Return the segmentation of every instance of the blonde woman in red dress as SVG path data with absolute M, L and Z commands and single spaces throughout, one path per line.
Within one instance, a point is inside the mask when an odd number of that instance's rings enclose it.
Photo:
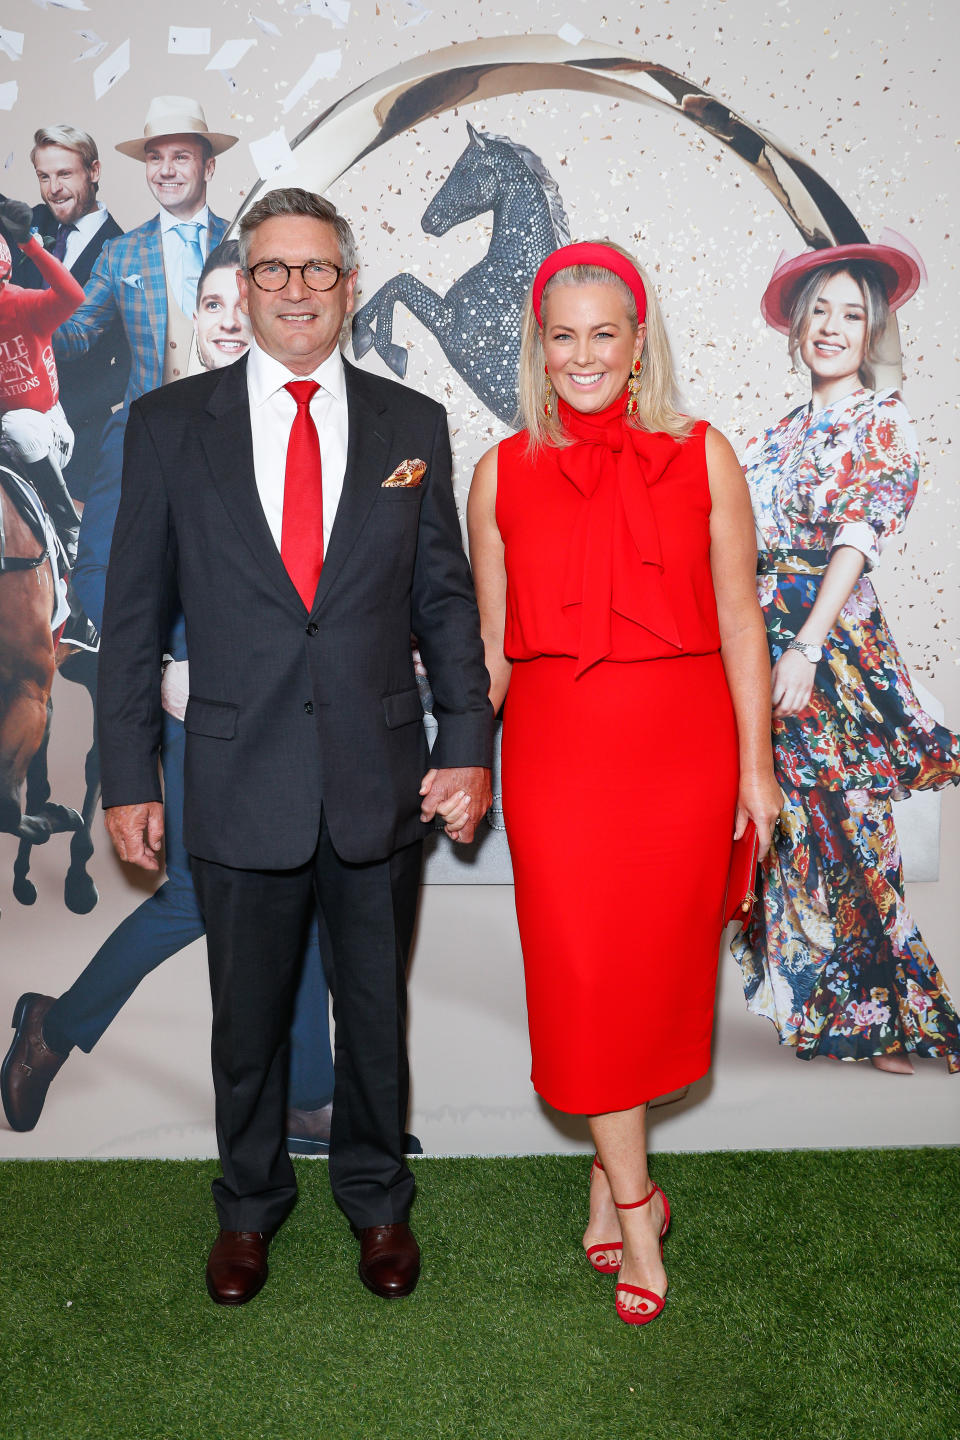
M 588 1116 L 596 1150 L 584 1247 L 595 1270 L 617 1274 L 616 1311 L 625 1323 L 644 1324 L 661 1313 L 667 1288 L 661 1245 L 670 1219 L 667 1199 L 647 1173 L 646 1103 L 703 1075 L 709 1067 L 722 904 L 733 836 L 753 818 L 766 849 L 781 804 L 771 754 L 769 664 L 755 586 L 756 549 L 749 497 L 740 466 L 724 436 L 680 413 L 669 346 L 653 289 L 631 256 L 607 242 L 568 246 L 547 257 L 535 280 L 525 315 L 520 384 L 523 430 L 488 452 L 478 464 L 468 505 L 471 547 L 495 710 L 506 700 L 503 740 L 503 804 L 515 875 L 536 1091 L 554 1108 Z

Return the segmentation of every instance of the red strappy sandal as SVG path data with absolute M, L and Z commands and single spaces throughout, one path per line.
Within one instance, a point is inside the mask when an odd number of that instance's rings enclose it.
M 619 1264 L 612 1264 L 605 1258 L 605 1252 L 613 1249 L 622 1250 L 622 1240 L 614 1242 L 602 1242 L 589 1246 L 585 1252 L 588 1260 L 594 1270 L 600 1275 L 616 1275 L 619 1270 Z M 595 1154 L 592 1167 L 602 1172 L 604 1168 L 597 1155 Z
M 616 1308 L 618 1316 L 624 1323 L 639 1325 L 647 1324 L 657 1318 L 664 1309 L 666 1296 L 661 1296 L 650 1290 L 624 1282 L 618 1282 L 615 1288 Z M 664 1193 L 658 1185 L 654 1185 L 646 1197 L 640 1201 L 621 1205 L 615 1203 L 618 1210 L 640 1208 L 648 1204 L 655 1194 L 660 1193 L 664 1204 L 664 1218 L 659 1237 L 661 1260 L 663 1251 L 663 1241 L 670 1224 L 670 1206 Z M 636 1295 L 654 1304 L 655 1308 L 649 1311 L 629 1310 L 622 1305 L 620 1298 L 620 1292 Z

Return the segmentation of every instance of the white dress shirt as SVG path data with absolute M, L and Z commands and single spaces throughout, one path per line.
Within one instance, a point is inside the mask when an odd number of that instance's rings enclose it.
M 348 418 L 345 375 L 341 353 L 337 347 L 309 376 L 295 375 L 251 340 L 247 368 L 247 381 L 256 483 L 261 504 L 276 546 L 281 547 L 283 503 L 287 446 L 298 405 L 284 387 L 289 381 L 314 380 L 319 386 L 310 403 L 310 413 L 317 428 L 321 454 L 323 505 L 323 533 L 325 554 L 343 487 L 347 456 Z
M 170 289 L 174 296 L 180 296 L 183 288 L 183 262 L 185 249 L 182 237 L 175 227 L 183 221 L 162 207 L 159 211 L 165 274 Z M 197 213 L 187 219 L 187 223 L 199 224 L 198 237 L 202 257 L 207 255 L 207 235 L 209 224 L 209 208 L 205 203 Z M 193 312 L 193 305 L 186 313 L 189 320 Z
M 74 227 L 67 237 L 64 259 L 65 267 L 71 271 L 78 258 L 107 219 L 107 212 L 103 203 L 97 202 L 96 208 L 73 222 Z

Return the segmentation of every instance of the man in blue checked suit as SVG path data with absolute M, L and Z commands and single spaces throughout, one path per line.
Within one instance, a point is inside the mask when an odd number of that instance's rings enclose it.
M 99 624 L 110 544 L 119 499 L 123 441 L 129 404 L 144 393 L 187 374 L 197 282 L 204 259 L 221 241 L 228 223 L 208 210 L 206 190 L 215 169 L 215 157 L 236 143 L 236 137 L 209 131 L 202 107 L 193 99 L 161 95 L 150 102 L 143 138 L 118 144 L 116 150 L 144 163 L 148 187 L 160 206 L 159 214 L 135 229 L 106 243 L 85 286 L 86 301 L 54 335 L 55 357 L 67 360 L 86 354 L 119 316 L 131 350 L 131 367 L 123 406 L 110 418 L 104 431 L 95 479 L 87 499 L 73 584 L 88 615 Z
M 141 395 L 186 375 L 194 334 L 193 319 L 204 258 L 216 248 L 228 226 L 208 209 L 205 189 L 215 170 L 215 157 L 236 143 L 236 137 L 209 131 L 201 105 L 184 97 L 162 96 L 151 101 L 142 139 L 120 143 L 115 149 L 145 164 L 147 185 L 161 207 L 157 217 L 105 243 L 85 287 L 86 300 L 53 337 L 58 360 L 86 355 L 120 318 L 131 350 L 131 369 L 123 406 L 107 421 L 94 478 L 84 507 L 73 586 L 88 616 L 101 628 L 107 565 L 120 496 L 123 444 L 129 405 Z M 38 1121 L 50 1083 L 74 1046 L 89 1052 L 144 977 L 160 963 L 205 933 L 181 839 L 184 778 L 183 721 L 165 712 L 161 752 L 167 821 L 165 883 L 119 925 L 68 990 L 58 998 L 30 993 L 19 1000 L 14 1015 L 15 1037 L 0 1070 L 0 1097 L 13 1130 L 31 1130 Z M 314 925 L 308 940 L 292 1030 L 288 1128 L 289 1148 L 308 1153 L 325 1151 L 330 1128 L 333 1066 L 329 1043 L 328 994 Z M 173 622 L 165 648 L 177 661 L 186 659 L 183 620 Z
M 126 331 L 133 357 L 124 408 L 140 395 L 186 373 L 197 281 L 206 255 L 222 240 L 227 223 L 209 210 L 205 191 L 215 169 L 215 157 L 236 143 L 236 137 L 209 131 L 201 105 L 189 99 L 163 95 L 150 102 L 143 138 L 118 144 L 115 149 L 144 163 L 148 187 L 162 208 L 151 220 L 106 244 L 85 287 L 87 300 L 55 336 L 56 357 L 73 358 L 84 353 L 119 314 Z

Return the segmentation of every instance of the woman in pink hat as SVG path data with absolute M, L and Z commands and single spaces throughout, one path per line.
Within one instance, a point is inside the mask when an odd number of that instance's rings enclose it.
M 748 444 L 744 462 L 761 546 L 758 585 L 773 663 L 773 727 L 777 775 L 786 799 L 772 847 L 762 862 L 758 900 L 747 927 L 733 940 L 750 1010 L 768 1018 L 800 1058 L 869 1059 L 880 1070 L 911 1073 L 911 1055 L 945 1058 L 952 1073 L 960 1072 L 960 1029 L 956 1009 L 908 910 L 891 802 L 914 791 L 960 782 L 960 739 L 922 711 L 868 578 L 886 545 L 903 527 L 917 492 L 919 454 L 912 422 L 898 391 L 874 389 L 874 368 L 890 311 L 914 295 L 923 265 L 904 240 L 891 236 L 892 243 L 835 246 L 779 263 L 761 302 L 766 322 L 789 336 L 790 354 L 811 372 L 812 399 Z

